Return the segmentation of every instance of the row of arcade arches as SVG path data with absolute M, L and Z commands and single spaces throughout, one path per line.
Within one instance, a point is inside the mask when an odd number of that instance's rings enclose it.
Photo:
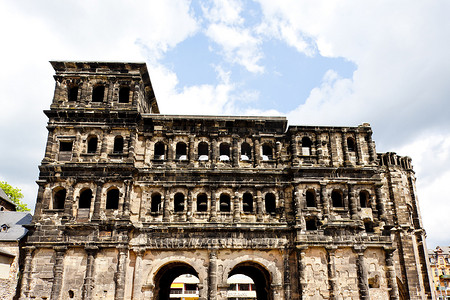
M 265 267 L 258 263 L 253 261 L 245 261 L 236 265 L 228 274 L 228 278 L 227 282 L 229 291 L 233 289 L 233 282 L 232 278 L 237 275 L 243 278 L 248 278 L 247 282 L 251 283 L 250 288 L 256 297 L 251 297 L 251 299 L 265 300 L 273 300 L 273 292 L 271 287 L 272 281 L 272 277 L 269 271 Z M 173 299 L 170 297 L 171 291 L 171 286 L 177 278 L 183 277 L 183 275 L 193 276 L 199 279 L 199 274 L 190 264 L 183 262 L 172 262 L 165 265 L 159 269 L 154 277 L 154 287 L 152 300 L 166 300 Z

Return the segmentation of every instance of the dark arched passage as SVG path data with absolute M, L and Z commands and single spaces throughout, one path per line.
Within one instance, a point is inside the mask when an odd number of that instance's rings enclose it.
M 254 282 L 256 290 L 257 300 L 273 300 L 273 293 L 271 289 L 272 278 L 270 274 L 264 267 L 257 263 L 249 261 L 246 262 L 243 262 L 235 266 L 228 275 L 229 277 L 236 274 L 242 274 L 247 276 L 251 278 Z
M 186 274 L 190 274 L 198 278 L 198 274 L 193 267 L 185 263 L 181 262 L 173 262 L 164 266 L 159 270 L 155 276 L 154 280 L 155 286 L 154 295 L 153 300 L 169 300 L 170 287 L 175 278 L 181 275 Z

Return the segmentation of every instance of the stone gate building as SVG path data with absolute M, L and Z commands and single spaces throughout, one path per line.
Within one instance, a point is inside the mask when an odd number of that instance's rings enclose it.
M 24 252 L 23 276 L 17 293 L 24 299 L 167 299 L 171 282 L 180 274 L 192 274 L 199 278 L 200 299 L 227 299 L 227 278 L 235 274 L 245 274 L 254 280 L 258 299 L 431 299 L 429 270 L 425 241 L 416 194 L 414 173 L 409 158 L 390 153 L 377 154 L 369 124 L 352 127 L 287 126 L 285 117 L 245 117 L 160 115 L 146 65 L 142 63 L 50 62 L 55 70 L 56 89 L 50 109 L 44 112 L 48 117 L 48 140 L 38 182 L 39 189 L 34 217 Z

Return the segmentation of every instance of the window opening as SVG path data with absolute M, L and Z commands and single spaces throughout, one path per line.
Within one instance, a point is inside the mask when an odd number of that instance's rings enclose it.
M 119 91 L 119 103 L 129 103 L 130 89 L 129 87 L 121 87 Z
M 180 193 L 176 193 L 174 197 L 174 211 L 176 212 L 180 212 L 184 211 L 184 203 L 185 199 L 184 194 Z
M 365 221 L 364 222 L 365 231 L 368 233 L 372 233 L 374 232 L 373 223 L 369 220 Z
M 89 189 L 85 189 L 87 190 L 83 190 L 80 194 L 79 203 L 79 208 L 81 209 L 90 208 L 92 196 L 92 191 Z
M 95 86 L 92 93 L 92 102 L 103 102 L 105 87 L 102 85 L 97 85 L 99 86 Z
M 229 161 L 230 159 L 230 145 L 227 143 L 221 143 L 220 146 L 219 152 L 220 154 L 220 158 L 219 156 L 220 161 Z
M 352 137 L 348 137 L 347 140 L 347 147 L 349 152 L 354 152 L 356 147 L 355 146 L 355 142 L 353 138 Z
M 197 196 L 197 211 L 200 212 L 206 212 L 207 210 L 207 195 L 203 193 Z
M 161 195 L 158 193 L 156 193 L 152 195 L 151 202 L 151 212 L 153 213 L 157 213 L 161 211 Z
M 54 196 L 53 209 L 64 209 L 65 200 L 66 196 L 66 189 L 63 188 L 56 190 Z
M 317 222 L 316 218 L 310 218 L 312 219 L 307 219 L 306 222 L 306 230 L 315 230 L 319 229 L 317 227 Z
M 70 152 L 72 151 L 72 147 L 73 143 L 72 141 L 60 141 L 60 152 Z
M 68 101 L 77 101 L 78 95 L 78 86 L 72 86 L 69 88 L 68 95 Z
M 220 197 L 220 202 L 219 200 L 220 206 L 220 211 L 223 212 L 229 212 L 231 211 L 230 204 L 230 196 L 226 194 L 221 194 Z
M 265 196 L 265 207 L 266 213 L 275 213 L 276 207 L 276 202 L 275 195 L 272 193 L 267 193 Z
M 307 156 L 311 155 L 311 151 L 312 143 L 309 137 L 303 137 L 302 140 L 302 155 Z
M 97 150 L 98 138 L 94 136 L 88 139 L 88 147 L 87 152 L 90 153 L 96 153 Z
M 112 189 L 107 192 L 106 209 L 118 209 L 119 205 L 119 190 L 115 188 L 113 189 Z
M 198 160 L 201 161 L 207 161 L 209 159 L 208 152 L 208 144 L 205 142 L 200 142 L 198 145 Z
M 366 208 L 370 207 L 369 202 L 369 195 L 367 191 L 362 191 L 359 193 L 360 201 L 360 207 L 362 208 Z
M 331 194 L 332 199 L 333 207 L 344 207 L 343 203 L 343 199 L 342 194 L 339 190 L 333 190 L 332 195 Z
M 245 142 L 241 144 L 241 159 L 242 161 L 246 161 L 251 160 L 251 149 L 250 145 L 246 142 Z
M 124 142 L 123 137 L 119 136 L 117 136 L 114 141 L 114 153 L 122 153 L 123 151 L 124 146 Z
M 271 146 L 267 144 L 264 144 L 262 147 L 262 160 L 272 160 L 273 158 L 273 150 Z
M 311 190 L 308 190 L 306 193 L 306 203 L 307 207 L 316 207 L 315 192 Z
M 243 212 L 245 213 L 249 213 L 253 212 L 253 197 L 251 193 L 247 192 L 243 194 Z
M 159 160 L 164 160 L 165 156 L 165 144 L 162 142 L 157 142 L 154 146 L 154 159 Z
M 176 159 L 179 160 L 187 160 L 187 147 L 185 143 L 183 142 L 178 142 L 176 146 Z

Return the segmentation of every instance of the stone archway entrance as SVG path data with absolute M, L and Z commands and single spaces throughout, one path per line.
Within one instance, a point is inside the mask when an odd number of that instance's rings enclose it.
M 168 264 L 164 266 L 159 270 L 155 276 L 154 280 L 155 286 L 153 296 L 154 294 L 153 300 L 169 300 L 170 287 L 175 278 L 181 275 L 186 274 L 190 274 L 198 278 L 198 274 L 193 267 L 188 264 L 181 262 L 174 262 Z
M 271 287 L 272 279 L 270 274 L 264 267 L 257 263 L 249 261 L 240 263 L 233 268 L 228 275 L 230 278 L 232 275 L 241 274 L 246 275 L 252 279 L 254 283 L 256 291 L 256 296 L 258 300 L 273 300 L 273 292 Z

